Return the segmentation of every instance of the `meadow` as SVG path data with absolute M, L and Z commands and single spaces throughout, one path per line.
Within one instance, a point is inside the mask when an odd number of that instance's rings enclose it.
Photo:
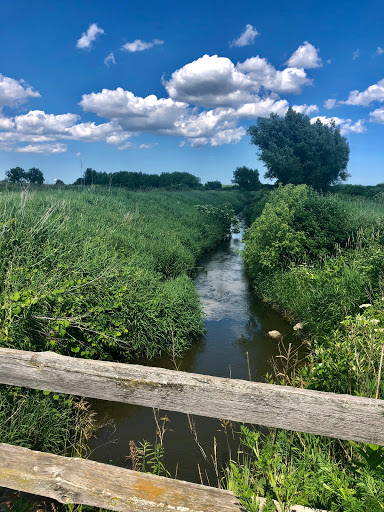
M 150 357 L 166 352 L 179 354 L 204 332 L 202 309 L 192 279 L 197 258 L 215 246 L 228 232 L 234 214 L 241 206 L 240 196 L 235 192 L 217 192 L 199 191 L 177 192 L 158 191 L 134 192 L 121 189 L 54 187 L 29 188 L 7 186 L 0 189 L 0 280 L 1 284 L 0 337 L 2 346 L 16 349 L 38 351 L 51 350 L 68 356 L 119 361 L 129 361 L 139 356 Z M 56 453 L 79 453 L 89 432 L 91 421 L 85 403 L 62 395 L 0 386 L 0 441 Z
M 294 357 L 288 362 L 286 352 L 267 378 L 270 382 L 373 398 L 384 398 L 384 381 L 382 374 L 384 343 L 384 294 L 383 281 L 384 241 L 384 204 L 381 192 L 371 198 L 342 194 L 321 195 L 304 185 L 286 185 L 262 196 L 263 206 L 255 205 L 256 218 L 246 233 L 244 256 L 249 275 L 258 294 L 289 318 L 293 325 L 300 321 L 302 329 L 298 331 L 308 350 L 308 358 L 298 366 Z M 233 461 L 227 469 L 227 486 L 240 495 L 247 510 L 257 511 L 254 495 L 265 496 L 278 500 L 281 505 L 300 504 L 332 511 L 384 511 L 384 447 L 354 443 L 298 433 L 275 430 L 264 436 L 255 430 L 242 427 L 242 444 L 237 461 Z M 268 510 L 275 510 L 271 501 Z

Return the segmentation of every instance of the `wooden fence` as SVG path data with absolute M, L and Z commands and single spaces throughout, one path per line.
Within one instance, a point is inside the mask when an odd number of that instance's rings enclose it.
M 286 429 L 344 439 L 384 445 L 384 401 L 247 381 L 221 378 L 143 366 L 72 358 L 49 352 L 29 352 L 0 348 L 0 383 L 163 409 L 211 417 Z M 62 457 L 33 451 L 0 443 L 0 486 L 54 498 L 63 503 L 80 503 L 125 512 L 172 512 L 239 512 L 242 508 L 235 496 L 227 491 L 131 471 L 82 459 Z M 294 506 L 291 511 L 310 511 L 304 507 Z

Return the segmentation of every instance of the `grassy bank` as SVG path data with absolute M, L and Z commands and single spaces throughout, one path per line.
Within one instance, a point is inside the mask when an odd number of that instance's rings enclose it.
M 285 186 L 272 192 L 261 213 L 247 232 L 244 256 L 248 271 L 259 294 L 280 309 L 293 323 L 301 322 L 303 326 L 302 337 L 306 340 L 310 353 L 304 367 L 295 369 L 295 374 L 284 371 L 274 381 L 324 391 L 345 393 L 384 399 L 384 380 L 381 376 L 384 344 L 384 310 L 382 281 L 384 254 L 384 241 L 382 233 L 384 222 L 384 206 L 381 196 L 369 199 L 333 195 L 321 196 L 305 186 Z M 267 436 L 245 429 L 242 434 L 243 449 L 239 461 L 233 462 L 228 471 L 228 486 L 240 493 L 248 511 L 255 511 L 254 494 L 268 496 L 284 503 L 308 505 L 334 511 L 384 511 L 384 451 L 382 447 L 345 442 L 292 432 L 276 431 Z
M 166 351 L 180 352 L 203 333 L 202 311 L 192 278 L 197 258 L 204 252 L 210 250 L 228 231 L 234 210 L 239 210 L 241 203 L 240 195 L 232 192 L 131 192 L 113 189 L 43 189 L 36 190 L 0 190 L 0 278 L 1 286 L 0 333 L 1 345 L 12 348 L 37 351 L 50 350 L 75 357 L 123 361 L 129 361 L 138 356 L 152 357 Z M 77 453 L 89 428 L 82 403 L 63 396 L 1 386 L 0 391 L 0 441 L 58 453 Z

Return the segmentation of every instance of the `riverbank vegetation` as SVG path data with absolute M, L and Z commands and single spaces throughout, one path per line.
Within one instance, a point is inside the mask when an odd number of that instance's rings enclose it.
M 308 346 L 309 354 L 305 365 L 290 372 L 290 364 L 269 379 L 274 382 L 330 392 L 344 393 L 373 398 L 384 398 L 383 360 L 384 342 L 384 292 L 383 283 L 384 239 L 382 234 L 384 222 L 384 204 L 380 195 L 370 199 L 360 199 L 337 195 L 321 195 L 305 185 L 287 185 L 270 192 L 259 216 L 247 231 L 244 258 L 250 276 L 259 295 L 279 309 L 294 323 L 299 322 L 303 325 L 302 335 Z M 382 447 L 335 440 L 292 432 L 274 431 L 266 436 L 242 427 L 242 448 L 238 462 L 232 462 L 228 472 L 228 486 L 240 494 L 248 511 L 257 510 L 253 496 L 268 496 L 288 505 L 296 503 L 333 511 L 384 511 L 384 451 Z
M 159 191 L 135 192 L 113 189 L 78 188 L 14 189 L 2 188 L 0 195 L 0 262 L 1 287 L 0 332 L 1 346 L 24 350 L 40 351 L 51 350 L 68 356 L 119 361 L 129 361 L 138 356 L 152 357 L 168 351 L 177 355 L 204 332 L 202 310 L 192 279 L 197 258 L 227 235 L 234 213 L 242 204 L 237 192 L 213 192 L 203 191 L 173 192 Z M 91 420 L 84 402 L 57 394 L 0 386 L 0 441 L 54 453 L 79 454 L 90 429 Z

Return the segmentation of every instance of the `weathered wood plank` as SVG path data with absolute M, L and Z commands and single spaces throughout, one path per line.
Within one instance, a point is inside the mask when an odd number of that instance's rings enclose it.
M 69 503 L 86 505 L 105 508 L 120 512 L 244 512 L 238 500 L 231 492 L 201 485 L 137 472 L 84 459 L 64 457 L 40 452 L 5 444 L 0 444 L 0 487 L 4 487 L 51 498 L 65 504 Z M 315 512 L 314 509 L 294 505 L 289 512 Z M 266 500 L 262 498 L 256 498 L 261 510 Z M 277 511 L 281 512 L 280 508 L 276 502 Z
M 240 512 L 241 508 L 237 498 L 230 492 L 200 485 L 137 472 L 84 459 L 70 458 L 30 450 L 10 445 L 0 444 L 0 486 L 52 498 L 62 503 L 82 504 L 104 508 L 120 512 L 162 512 L 166 511 L 193 512 Z
M 221 378 L 150 367 L 81 359 L 61 356 L 51 352 L 34 353 L 0 348 L 0 383 L 22 386 L 95 398 L 205 416 L 317 434 L 337 438 L 384 445 L 384 401 L 253 382 Z

